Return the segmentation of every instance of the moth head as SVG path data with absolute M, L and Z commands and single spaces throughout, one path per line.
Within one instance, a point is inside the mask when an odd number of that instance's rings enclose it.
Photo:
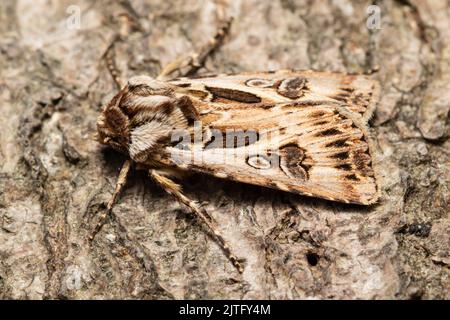
M 109 104 L 104 107 L 97 120 L 97 140 L 102 144 L 108 145 L 121 152 L 126 153 L 129 133 L 128 132 L 128 120 L 118 106 L 123 93 L 119 92 L 111 101 Z
M 174 88 L 169 84 L 146 76 L 138 76 L 130 79 L 125 87 L 119 91 L 107 105 L 103 109 L 97 121 L 98 141 L 103 144 L 109 145 L 117 150 L 132 155 L 145 147 L 148 149 L 158 142 L 161 135 L 168 134 L 172 128 L 176 128 L 186 121 L 180 106 L 184 99 L 175 96 Z

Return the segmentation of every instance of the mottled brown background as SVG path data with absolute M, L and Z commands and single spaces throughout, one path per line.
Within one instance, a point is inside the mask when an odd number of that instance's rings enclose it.
M 371 1 L 297 1 L 291 0 L 175 1 L 1 0 L 0 8 L 0 298 L 28 299 L 137 298 L 154 299 L 181 298 L 294 299 L 298 298 L 427 299 L 450 298 L 449 285 L 449 203 L 450 15 L 449 2 L 444 0 L 374 1 L 381 9 L 381 30 L 369 30 L 366 26 L 366 9 Z M 344 205 L 195 175 L 185 182 L 186 194 L 202 203 L 219 223 L 221 231 L 239 256 L 246 259 L 246 270 L 241 277 L 225 257 L 215 242 L 205 235 L 200 225 L 142 173 L 135 173 L 114 211 L 114 219 L 107 224 L 90 247 L 87 238 L 99 212 L 111 194 L 123 157 L 101 147 L 92 139 L 99 110 L 113 95 L 115 87 L 100 57 L 120 27 L 117 16 L 124 12 L 135 17 L 141 26 L 116 46 L 116 62 L 124 77 L 142 73 L 155 76 L 163 65 L 182 54 L 199 48 L 213 35 L 223 12 L 235 18 L 229 38 L 200 72 L 232 72 L 292 68 L 365 73 L 378 68 L 373 77 L 381 81 L 383 89 L 381 102 L 371 125 L 378 140 L 377 159 L 381 168 L 383 192 L 380 204 L 368 208 Z M 81 7 L 81 30 L 69 30 L 66 25 L 67 9 L 72 3 Z

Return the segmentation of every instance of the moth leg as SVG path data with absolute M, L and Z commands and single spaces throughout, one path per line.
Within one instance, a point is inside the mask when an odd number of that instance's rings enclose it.
M 243 272 L 243 268 L 236 256 L 232 253 L 230 248 L 222 236 L 217 229 L 212 219 L 206 211 L 200 207 L 198 205 L 195 201 L 191 200 L 183 194 L 181 190 L 181 186 L 173 181 L 167 177 L 163 175 L 156 170 L 152 169 L 149 173 L 153 180 L 159 184 L 166 192 L 172 195 L 180 202 L 190 209 L 189 210 L 200 219 L 200 221 L 204 223 L 221 247 L 226 254 L 228 258 L 236 268 L 240 274 Z
M 233 19 L 229 18 L 223 22 L 222 26 L 220 26 L 214 37 L 205 45 L 197 52 L 193 52 L 187 56 L 180 57 L 166 65 L 156 79 L 164 80 L 177 71 L 179 72 L 179 76 L 188 76 L 193 74 L 197 71 L 203 66 L 206 61 L 206 59 L 218 49 L 229 32 L 230 27 Z
M 110 200 L 107 204 L 106 210 L 100 215 L 99 220 L 92 234 L 90 235 L 89 240 L 92 241 L 105 223 L 108 216 L 109 216 L 118 196 L 126 183 L 129 172 L 132 164 L 131 160 L 126 160 L 122 167 L 117 180 L 114 192 Z

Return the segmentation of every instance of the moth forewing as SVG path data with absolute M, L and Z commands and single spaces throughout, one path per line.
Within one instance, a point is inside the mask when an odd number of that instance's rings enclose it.
M 254 104 L 260 103 L 267 104 L 288 102 L 307 103 L 319 103 L 323 102 L 343 104 L 351 111 L 360 114 L 366 122 L 372 115 L 379 99 L 380 91 L 379 83 L 363 75 L 352 75 L 340 73 L 308 71 L 279 70 L 272 72 L 246 73 L 231 75 L 220 75 L 195 78 L 179 78 L 168 82 L 174 85 L 180 87 L 182 91 L 201 101 L 207 102 L 232 103 Z
M 360 117 L 353 115 L 344 108 L 329 104 L 309 106 L 290 104 L 283 104 L 273 108 L 254 110 L 246 109 L 247 116 L 244 115 L 242 109 L 222 111 L 223 117 L 209 123 L 209 127 L 236 128 L 236 120 L 233 116 L 235 110 L 239 115 L 240 132 L 258 130 L 263 133 L 259 135 L 258 140 L 250 144 L 245 144 L 232 147 L 224 145 L 211 148 L 206 147 L 202 149 L 171 146 L 166 147 L 165 152 L 160 154 L 158 161 L 168 166 L 176 166 L 181 169 L 206 173 L 222 178 L 250 184 L 260 185 L 296 193 L 349 203 L 366 204 L 374 203 L 378 198 L 378 189 L 372 162 L 370 137 Z M 201 162 L 191 161 L 199 158 Z M 203 146 L 208 146 L 208 140 Z

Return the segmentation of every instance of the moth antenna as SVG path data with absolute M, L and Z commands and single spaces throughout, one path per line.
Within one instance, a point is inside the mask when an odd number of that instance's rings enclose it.
M 226 19 L 218 29 L 214 37 L 209 40 L 207 44 L 202 47 L 198 52 L 193 52 L 186 57 L 181 57 L 167 64 L 160 73 L 157 78 L 159 80 L 163 80 L 178 70 L 180 76 L 187 76 L 195 74 L 205 63 L 208 57 L 212 55 L 222 44 L 229 32 L 233 18 L 231 17 Z
M 120 90 L 124 87 L 126 83 L 120 76 L 120 74 L 116 66 L 114 58 L 114 47 L 116 43 L 117 42 L 121 41 L 121 39 L 120 35 L 116 35 L 112 40 L 102 55 L 101 60 L 104 60 L 107 68 L 117 87 L 119 91 Z
M 114 192 L 110 200 L 107 205 L 106 210 L 103 211 L 99 218 L 99 220 L 93 232 L 89 237 L 89 241 L 92 242 L 96 235 L 101 229 L 110 213 L 116 201 L 118 196 L 126 183 L 129 172 L 132 164 L 131 160 L 126 160 L 121 169 L 117 180 Z
M 114 58 L 114 48 L 115 44 L 125 38 L 130 34 L 131 30 L 136 30 L 141 32 L 145 31 L 139 21 L 139 17 L 130 4 L 126 4 L 125 8 L 127 12 L 123 12 L 118 15 L 120 28 L 118 33 L 114 37 L 103 54 L 101 59 L 105 59 L 106 66 L 113 79 L 116 84 L 117 88 L 120 90 L 126 85 L 126 81 L 121 78 L 117 67 L 116 66 Z
M 195 201 L 191 200 L 182 193 L 180 185 L 179 185 L 170 179 L 166 177 L 161 174 L 156 170 L 150 170 L 149 173 L 153 180 L 159 184 L 166 192 L 172 195 L 180 202 L 190 209 L 191 213 L 197 216 L 198 219 L 205 224 L 222 249 L 226 254 L 228 258 L 236 268 L 239 273 L 243 273 L 243 267 L 236 257 L 232 252 L 229 246 L 214 224 L 213 220 L 205 210 L 198 206 Z

